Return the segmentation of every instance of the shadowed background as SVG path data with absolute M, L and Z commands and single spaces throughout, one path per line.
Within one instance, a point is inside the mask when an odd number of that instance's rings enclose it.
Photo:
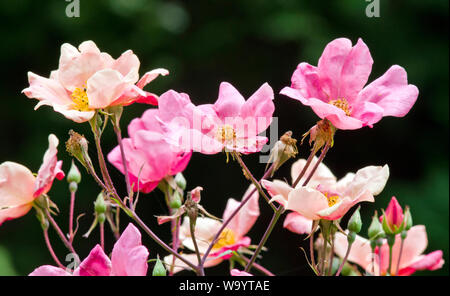
M 334 146 L 324 160 L 338 178 L 367 165 L 390 165 L 390 178 L 386 187 L 373 203 L 362 203 L 363 225 L 362 235 L 367 236 L 367 228 L 374 211 L 385 207 L 394 194 L 402 206 L 409 205 L 412 211 L 414 224 L 426 224 L 429 242 L 426 253 L 442 248 L 446 262 L 442 270 L 415 274 L 448 275 L 449 221 L 448 140 L 448 1 L 380 1 L 380 18 L 368 18 L 365 14 L 367 2 L 362 0 L 316 1 L 283 0 L 261 1 L 209 1 L 81 0 L 81 17 L 68 19 L 65 14 L 67 2 L 62 0 L 46 1 L 17 0 L 0 2 L 1 35 L 0 62 L 2 69 L 0 83 L 1 100 L 0 117 L 0 163 L 8 160 L 20 163 L 37 172 L 48 144 L 48 133 L 54 133 L 60 140 L 58 157 L 64 161 L 63 168 L 66 173 L 70 166 L 70 158 L 63 148 L 70 128 L 82 133 L 93 143 L 88 124 L 76 124 L 45 106 L 33 111 L 37 100 L 27 99 L 21 92 L 27 85 L 27 70 L 48 77 L 50 71 L 57 68 L 61 44 L 67 42 L 77 46 L 84 40 L 93 40 L 104 51 L 116 58 L 127 49 L 132 49 L 141 61 L 140 73 L 162 66 L 170 71 L 170 75 L 153 81 L 146 89 L 159 95 L 169 89 L 188 93 L 195 104 L 212 103 L 216 100 L 220 82 L 229 81 L 247 98 L 266 81 L 273 87 L 280 134 L 291 129 L 298 140 L 318 119 L 314 113 L 299 102 L 278 94 L 283 87 L 289 85 L 291 76 L 298 63 L 305 61 L 315 66 L 327 42 L 339 37 L 348 37 L 355 43 L 360 36 L 370 48 L 374 63 L 369 83 L 380 76 L 394 63 L 406 68 L 409 82 L 419 88 L 419 99 L 405 118 L 386 117 L 371 129 L 367 127 L 354 131 L 337 131 Z M 208 156 L 195 153 L 184 173 L 188 182 L 188 190 L 198 186 L 204 187 L 202 203 L 211 213 L 221 217 L 228 197 L 240 199 L 248 185 L 237 162 L 227 162 L 224 154 Z M 32 210 L 25 216 L 5 223 L 0 228 L 0 275 L 26 275 L 39 265 L 54 264 L 44 244 L 41 229 Z M 305 237 L 294 234 L 282 228 L 283 216 L 266 245 L 268 250 L 258 262 L 278 275 L 312 275 L 300 246 L 306 247 Z M 74 246 L 83 259 L 98 240 L 98 231 L 94 231 L 88 241 L 81 237 L 93 220 L 93 202 L 100 190 L 86 172 L 82 170 L 82 182 L 77 193 L 76 214 L 85 213 Z M 156 191 L 141 197 L 138 212 L 153 230 L 169 242 L 169 226 L 156 226 L 154 215 L 167 213 L 162 194 Z M 62 213 L 56 219 L 67 232 L 69 199 L 67 181 L 56 181 L 49 194 Z M 271 218 L 271 210 L 261 198 L 261 215 L 249 234 L 253 243 L 257 244 Z M 148 106 L 136 104 L 126 108 L 122 120 L 123 132 L 126 137 L 126 124 L 144 112 Z M 257 154 L 243 157 L 256 177 L 262 176 L 265 165 L 259 163 Z M 110 125 L 103 137 L 104 152 L 108 153 L 117 144 Z M 167 254 L 143 233 L 144 241 L 153 258 Z M 63 262 L 66 250 L 52 229 L 50 235 L 56 252 Z M 122 196 L 125 186 L 123 176 L 111 165 L 109 170 Z M 228 274 L 228 263 L 205 270 L 207 274 Z M 276 177 L 289 179 L 291 160 L 278 171 Z M 107 227 L 106 249 L 110 251 L 114 242 Z M 306 144 L 299 148 L 299 157 L 306 158 L 309 152 Z M 128 224 L 128 217 L 122 216 L 122 229 Z M 348 214 L 341 225 L 346 226 Z M 96 159 L 92 147 L 91 158 Z

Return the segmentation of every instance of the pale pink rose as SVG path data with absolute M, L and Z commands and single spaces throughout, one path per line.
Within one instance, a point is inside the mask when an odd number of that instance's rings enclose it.
M 134 191 L 140 191 L 146 193 L 150 192 L 157 186 L 160 181 L 166 177 L 175 175 L 185 169 L 193 152 L 184 152 L 166 141 L 168 137 L 167 132 L 161 128 L 160 123 L 157 118 L 159 111 L 156 109 L 149 109 L 139 118 L 132 120 L 128 127 L 128 133 L 130 138 L 123 139 L 123 145 L 126 158 L 130 182 Z M 113 164 L 117 169 L 124 173 L 120 147 L 116 146 L 107 156 L 109 162 Z
M 35 269 L 29 276 L 67 276 L 71 275 L 76 276 L 146 276 L 148 267 L 147 262 L 149 253 L 146 247 L 141 244 L 141 235 L 138 229 L 130 223 L 114 246 L 110 260 L 103 250 L 100 245 L 96 245 L 91 251 L 89 255 L 79 265 L 72 274 L 68 270 L 64 270 L 58 267 L 47 265 L 41 266 Z
M 218 99 L 214 104 L 207 104 L 196 106 L 191 102 L 188 95 L 170 90 L 159 97 L 159 117 L 165 124 L 165 128 L 173 130 L 172 140 L 188 152 L 192 150 L 206 154 L 215 154 L 222 151 L 235 151 L 245 154 L 259 152 L 267 141 L 267 137 L 258 135 L 266 130 L 271 123 L 274 110 L 273 100 L 274 96 L 272 89 L 266 82 L 247 100 L 229 83 L 223 81 L 220 85 Z
M 396 240 L 393 247 L 392 267 L 391 272 L 393 273 L 398 270 L 398 276 L 407 276 L 412 274 L 418 270 L 435 270 L 441 268 L 444 263 L 442 250 L 438 250 L 427 254 L 423 254 L 428 244 L 426 230 L 424 225 L 415 225 L 408 232 L 405 240 L 399 266 L 398 262 L 400 251 L 401 239 L 400 234 L 396 235 Z M 378 246 L 375 251 L 376 256 L 375 264 L 372 264 L 372 251 L 368 240 L 357 235 L 355 241 L 352 245 L 351 250 L 348 257 L 348 261 L 359 265 L 369 273 L 373 274 L 373 268 L 375 268 L 375 276 L 387 274 L 389 262 L 389 249 L 386 239 L 380 249 Z M 346 235 L 337 232 L 335 238 L 334 246 L 336 254 L 343 258 L 347 250 L 348 243 Z
M 36 178 L 29 169 L 22 165 L 14 162 L 5 162 L 0 165 L 0 225 L 5 221 L 23 216 L 32 208 L 32 204 L 35 199 L 41 195 L 48 193 L 52 185 L 55 178 L 60 180 L 64 178 L 64 172 L 61 170 L 62 162 L 57 160 L 57 153 L 58 139 L 54 134 L 49 134 L 49 147 L 44 156 L 43 161 Z
M 24 166 L 13 162 L 5 162 L 0 165 L 0 225 L 5 221 L 23 216 L 32 208 L 32 203 L 35 199 L 33 195 L 36 179 L 30 170 Z
M 250 245 L 251 239 L 246 235 L 256 221 L 260 214 L 258 205 L 259 195 L 258 191 L 255 191 L 250 199 L 233 218 L 221 234 L 220 238 L 213 247 L 206 261 L 205 267 L 214 266 L 232 257 L 232 254 L 219 256 L 228 250 L 237 251 L 242 247 L 246 247 Z M 206 217 L 198 217 L 196 221 L 195 230 L 196 241 L 201 254 L 205 253 L 217 233 L 223 224 L 219 221 Z M 194 251 L 195 249 L 190 231 L 189 217 L 185 217 L 181 226 L 179 235 L 180 241 L 187 249 Z M 228 201 L 222 219 L 226 220 L 241 203 L 231 197 Z M 176 258 L 174 272 L 177 272 L 185 268 L 189 268 L 180 260 Z M 197 260 L 195 254 L 185 254 L 182 256 L 196 264 Z M 173 260 L 173 256 L 169 255 L 163 259 L 167 264 L 172 265 Z M 251 185 L 246 192 L 242 199 L 246 198 L 253 190 L 255 186 Z
M 49 141 L 49 146 L 48 150 L 44 154 L 43 162 L 38 172 L 36 179 L 34 197 L 37 197 L 42 194 L 46 194 L 50 189 L 53 183 L 54 179 L 62 180 L 65 176 L 64 172 L 61 169 L 62 165 L 62 161 L 57 161 L 57 147 L 59 143 L 58 139 L 54 134 L 50 134 L 48 139 Z
M 287 229 L 292 232 L 299 234 L 306 234 L 311 232 L 312 228 L 313 221 L 304 217 L 296 212 L 291 212 L 287 214 L 283 224 L 283 227 Z
M 238 270 L 239 269 L 234 269 L 230 270 L 231 277 L 232 276 L 253 276 L 253 275 L 247 272 Z
M 336 128 L 351 130 L 367 126 L 371 127 L 385 116 L 403 117 L 407 114 L 414 104 L 418 96 L 418 88 L 413 85 L 408 85 L 406 72 L 402 67 L 395 65 L 388 69 L 386 73 L 365 87 L 372 69 L 373 61 L 369 49 L 361 38 L 352 48 L 352 42 L 344 37 L 332 41 L 325 48 L 316 67 L 304 62 L 299 64 L 292 77 L 290 87 L 285 87 L 280 93 L 300 101 L 306 106 L 310 106 L 319 117 L 328 119 Z
M 273 201 L 280 203 L 288 210 L 294 211 L 308 219 L 315 220 L 323 219 L 334 220 L 341 218 L 351 207 L 360 202 L 366 201 L 373 202 L 374 196 L 379 194 L 383 189 L 389 176 L 389 169 L 387 165 L 383 166 L 368 166 L 353 173 L 349 173 L 343 178 L 337 181 L 329 170 L 321 163 L 319 166 L 323 165 L 321 169 L 316 171 L 311 182 L 315 187 L 310 187 L 310 183 L 306 186 L 298 186 L 294 189 L 285 182 L 278 180 L 271 181 L 265 180 L 262 181 L 262 186 L 266 188 L 271 196 Z M 295 171 L 300 171 L 304 167 L 300 164 L 296 166 Z M 293 180 L 299 175 L 297 173 L 293 173 Z M 298 160 L 302 163 L 305 164 L 305 160 Z M 315 164 L 316 159 L 312 160 Z
M 136 55 L 130 50 L 123 53 L 118 59 L 114 59 L 108 54 L 100 51 L 93 41 L 85 41 L 77 48 L 67 43 L 61 45 L 61 53 L 59 61 L 59 68 L 51 73 L 49 79 L 28 71 L 29 88 L 22 90 L 28 98 L 35 98 L 40 100 L 35 109 L 43 105 L 52 106 L 55 111 L 61 113 L 67 118 L 77 122 L 84 122 L 89 120 L 93 117 L 95 110 L 117 105 L 128 105 L 135 102 L 141 102 L 157 105 L 157 96 L 142 90 L 145 85 L 160 75 L 167 75 L 168 71 L 164 69 L 156 69 L 148 72 L 139 80 L 139 70 L 140 62 Z

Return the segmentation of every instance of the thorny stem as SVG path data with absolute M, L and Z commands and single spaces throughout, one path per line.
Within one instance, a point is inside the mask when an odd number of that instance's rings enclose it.
M 49 239 L 48 233 L 48 229 L 43 229 L 43 231 L 45 242 L 50 253 L 52 257 L 55 262 L 60 268 L 65 269 L 65 268 L 59 260 L 56 255 L 53 249 Z
M 281 205 L 279 205 L 276 211 L 273 215 L 272 219 L 269 224 L 262 238 L 250 260 L 247 264 L 244 271 L 247 272 L 249 271 L 267 240 L 271 233 L 276 223 L 281 215 L 284 211 L 284 207 Z
M 227 219 L 223 222 L 221 227 L 213 239 L 208 247 L 208 248 L 203 256 L 200 266 L 204 266 L 204 264 L 212 248 L 217 241 L 219 239 L 220 235 L 233 218 L 240 210 L 250 199 L 257 189 L 256 186 L 255 187 L 248 195 L 248 196 L 243 199 L 239 205 Z M 264 174 L 261 180 L 266 178 L 269 177 L 272 171 L 275 167 L 275 161 Z
M 348 257 L 352 246 L 352 243 L 349 243 L 347 249 L 347 250 L 342 262 L 341 263 L 336 274 L 336 276 L 339 276 Z
M 67 239 L 62 231 L 49 212 L 48 210 L 45 210 L 45 214 L 47 218 L 52 225 L 52 226 L 56 231 L 58 235 L 64 244 L 68 249 L 69 251 L 75 255 L 77 255 L 72 245 Z
M 277 209 L 270 201 L 270 199 L 263 190 L 261 186 L 260 182 L 257 181 L 251 173 L 247 166 L 245 164 L 242 159 L 238 153 L 234 153 L 234 155 L 238 161 L 240 165 L 245 172 L 246 176 L 250 178 L 251 182 L 252 182 L 259 192 L 266 200 L 273 210 L 276 211 Z

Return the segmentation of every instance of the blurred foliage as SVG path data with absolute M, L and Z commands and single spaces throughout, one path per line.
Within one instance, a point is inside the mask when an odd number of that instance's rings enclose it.
M 362 205 L 363 222 L 367 228 L 374 210 L 386 207 L 391 196 L 395 195 L 401 204 L 411 206 L 415 224 L 427 225 L 429 244 L 427 251 L 443 249 L 446 262 L 442 270 L 418 274 L 439 275 L 448 274 L 449 253 L 448 110 L 448 1 L 381 0 L 380 18 L 369 18 L 364 14 L 368 2 L 360 0 L 309 1 L 292 0 L 212 1 L 80 0 L 82 14 L 78 19 L 65 16 L 66 1 L 1 0 L 0 4 L 1 34 L 0 61 L 3 69 L 0 84 L 2 107 L 0 111 L 0 163 L 9 160 L 21 163 L 37 172 L 48 144 L 48 133 L 55 133 L 61 141 L 59 157 L 64 161 L 63 170 L 68 171 L 71 162 L 63 146 L 69 128 L 83 133 L 92 141 L 88 124 L 75 124 L 46 106 L 34 111 L 35 100 L 28 100 L 20 91 L 27 86 L 27 70 L 45 76 L 58 67 L 60 45 L 67 42 L 76 46 L 85 40 L 94 40 L 101 50 L 117 57 L 127 49 L 133 49 L 141 61 L 140 73 L 158 67 L 170 69 L 170 75 L 152 82 L 147 88 L 159 94 L 169 89 L 186 92 L 196 104 L 215 101 L 220 81 L 230 81 L 246 98 L 267 80 L 277 94 L 287 84 L 297 64 L 302 61 L 315 65 L 325 45 L 335 38 L 346 37 L 355 42 L 360 36 L 370 48 L 374 61 L 373 70 L 369 82 L 380 76 L 393 64 L 399 64 L 407 69 L 409 82 L 416 85 L 420 92 L 418 101 L 406 118 L 385 118 L 372 128 L 337 133 L 334 146 L 324 161 L 339 178 L 366 165 L 389 163 L 391 176 L 387 186 L 374 203 Z M 224 155 L 207 156 L 195 154 L 185 172 L 189 189 L 198 185 L 204 187 L 202 202 L 213 214 L 221 216 L 228 197 L 240 198 L 248 185 L 238 165 L 232 162 L 226 164 Z M 52 263 L 33 212 L 23 217 L 6 223 L 0 228 L 0 274 L 27 274 L 39 265 Z M 307 247 L 303 237 L 289 232 L 279 222 L 267 245 L 269 252 L 260 262 L 279 275 L 312 275 L 299 246 Z M 297 139 L 314 124 L 317 118 L 310 109 L 293 100 L 277 95 L 275 116 L 279 117 L 279 135 L 290 129 Z M 84 258 L 98 239 L 98 233 L 92 234 L 88 245 L 81 236 L 92 222 L 93 204 L 99 188 L 83 171 L 83 179 L 76 198 L 77 214 L 84 212 L 75 247 Z M 170 228 L 157 226 L 153 215 L 166 213 L 162 195 L 156 191 L 141 199 L 139 212 L 150 226 L 168 242 Z M 56 181 L 50 194 L 61 210 L 60 224 L 66 230 L 69 193 L 65 181 Z M 270 219 L 270 209 L 261 202 L 261 218 L 248 235 L 257 243 Z M 124 126 L 133 118 L 141 115 L 147 106 L 136 104 L 126 108 L 122 121 Z M 265 164 L 259 164 L 257 154 L 244 158 L 256 176 L 262 175 Z M 104 152 L 109 152 L 117 143 L 110 127 L 103 138 Z M 165 254 L 153 241 L 143 237 L 152 258 Z M 50 232 L 55 249 L 62 259 L 66 251 L 54 232 Z M 123 176 L 111 166 L 111 175 L 124 194 Z M 227 274 L 227 263 L 207 270 L 209 274 Z M 289 178 L 290 162 L 277 173 L 277 178 Z M 112 235 L 107 232 L 106 248 L 112 249 Z M 308 147 L 300 147 L 300 157 L 308 157 Z M 123 216 L 123 227 L 129 221 Z

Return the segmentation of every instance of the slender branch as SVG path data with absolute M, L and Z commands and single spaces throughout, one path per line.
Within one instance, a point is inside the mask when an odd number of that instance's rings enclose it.
M 330 147 L 331 146 L 327 143 L 323 149 L 319 158 L 315 164 L 308 177 L 307 178 L 304 182 L 302 186 L 306 186 L 309 182 L 312 177 L 316 171 L 319 165 L 323 160 L 326 154 Z M 294 187 L 295 189 L 295 186 Z
M 310 250 L 311 264 L 313 268 L 317 275 L 316 262 L 315 264 L 314 247 L 314 233 L 315 229 L 314 224 L 313 224 L 310 236 Z
M 70 196 L 71 194 L 70 201 L 69 220 L 69 240 L 72 244 L 74 238 L 73 227 L 74 206 L 75 200 L 75 191 L 71 191 Z
M 302 170 L 292 185 L 293 188 L 295 188 L 302 178 L 306 172 L 317 151 L 313 149 L 310 154 L 305 165 L 304 166 Z
M 259 192 L 266 200 L 275 212 L 277 209 L 270 201 L 270 199 L 263 190 L 261 185 L 259 181 L 257 181 L 251 173 L 247 166 L 245 164 L 242 159 L 238 153 L 236 153 L 234 154 L 240 165 L 245 172 L 246 176 L 250 178 L 251 182 L 252 182 Z
M 194 246 L 195 253 L 197 257 L 197 262 L 200 263 L 201 261 L 201 257 L 197 242 L 195 235 L 195 228 L 194 221 L 190 220 L 189 222 L 190 226 L 190 232 L 191 236 Z M 200 265 L 197 271 L 197 274 L 200 276 L 204 276 L 204 270 L 203 266 Z
M 55 262 L 60 268 L 65 269 L 65 266 L 60 262 L 55 253 L 50 242 L 48 234 L 48 229 L 43 229 L 44 239 L 48 249 L 52 257 Z
M 221 227 L 213 239 L 208 247 L 208 248 L 203 256 L 200 266 L 203 266 L 206 261 L 207 258 L 212 249 L 212 248 L 217 241 L 219 239 L 220 235 L 226 227 L 236 215 L 240 210 L 250 199 L 257 189 L 256 186 L 255 187 L 248 195 L 248 196 L 243 199 L 239 205 L 225 221 L 223 222 Z M 265 179 L 270 176 L 271 173 L 275 166 L 275 163 L 272 163 L 272 164 L 267 171 L 266 171 L 261 179 Z
M 100 222 L 102 223 L 99 223 L 100 235 L 100 241 L 101 247 L 104 251 L 105 250 L 104 243 L 104 222 Z
M 256 263 L 253 263 L 253 268 L 254 268 L 269 276 L 275 276 L 275 274 L 274 274 L 267 269 L 260 265 Z M 251 260 L 244 256 L 240 256 L 240 258 L 241 258 L 248 263 Z
M 269 224 L 262 238 L 249 262 L 247 264 L 244 271 L 247 272 L 249 271 L 267 240 L 271 233 L 276 223 L 281 215 L 284 211 L 284 207 L 280 204 L 276 211 L 273 215 L 272 219 Z
M 323 239 L 324 243 L 323 241 L 322 251 L 322 255 L 320 259 L 321 259 L 320 273 L 319 275 L 325 276 L 325 265 L 326 257 L 327 241 L 324 237 Z
M 336 276 L 339 276 L 342 270 L 344 265 L 348 258 L 352 245 L 352 243 L 349 243 L 347 249 L 347 250 L 342 262 L 341 263 L 336 274 Z
M 61 240 L 68 249 L 69 251 L 75 255 L 77 255 L 72 245 L 67 239 L 62 231 L 49 212 L 48 210 L 45 210 L 45 214 L 47 218 L 52 225 L 52 226 L 56 231 Z
M 127 189 L 127 195 L 129 198 L 129 202 L 130 206 L 134 211 L 133 200 L 133 199 L 131 187 L 129 179 L 129 175 L 125 153 L 123 146 L 123 144 L 120 127 L 114 123 L 114 121 L 113 120 L 114 130 L 116 134 L 118 143 L 120 148 L 122 161 Z
M 400 267 L 400 263 L 403 250 L 404 243 L 404 239 L 402 237 L 401 241 L 399 254 L 397 263 L 396 270 L 394 275 L 397 275 Z
M 148 226 L 138 217 L 136 213 L 129 210 L 132 218 L 150 237 L 164 249 L 182 261 L 190 267 L 195 271 L 199 270 L 198 269 L 198 268 L 199 267 L 192 263 L 176 252 L 175 252 L 155 234 L 154 234 Z
M 334 235 L 332 235 L 331 246 L 329 259 L 328 274 L 326 275 L 331 276 L 332 274 L 333 259 L 334 255 Z

